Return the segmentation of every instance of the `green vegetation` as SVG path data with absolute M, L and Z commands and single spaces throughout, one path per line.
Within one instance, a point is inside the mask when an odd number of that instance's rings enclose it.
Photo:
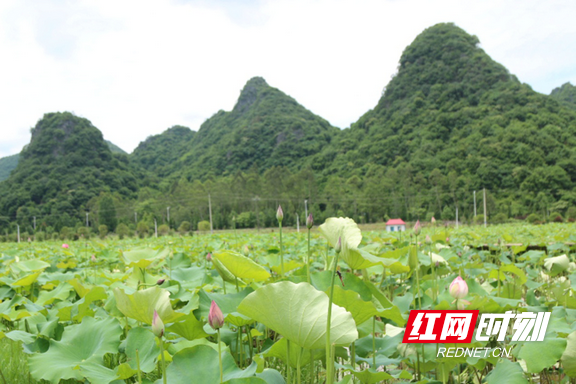
M 219 111 L 202 125 L 197 133 L 178 125 L 145 140 L 131 155 L 113 154 L 106 147 L 99 132 L 88 121 L 66 113 L 47 114 L 34 129 L 31 143 L 22 153 L 20 163 L 7 181 L 0 183 L 0 233 L 13 237 L 18 223 L 25 235 L 34 233 L 33 216 L 48 239 L 66 225 L 73 237 L 83 225 L 88 211 L 91 232 L 96 234 L 98 225 L 105 224 L 112 231 L 121 222 L 134 234 L 140 222 L 150 235 L 155 220 L 175 231 L 184 222 L 191 223 L 191 230 L 198 230 L 198 223 L 209 220 L 208 195 L 211 199 L 214 229 L 275 226 L 275 211 L 279 203 L 285 208 L 284 226 L 303 224 L 306 208 L 320 220 L 333 216 L 348 216 L 360 223 L 381 221 L 388 218 L 456 220 L 466 223 L 474 222 L 474 190 L 477 198 L 477 214 L 483 214 L 485 188 L 489 224 L 538 217 L 537 222 L 576 219 L 576 142 L 576 110 L 568 105 L 575 87 L 567 83 L 548 96 L 534 92 L 478 47 L 479 40 L 452 24 L 438 24 L 422 32 L 403 52 L 397 73 L 387 86 L 379 102 L 348 129 L 338 130 L 259 77 L 247 81 L 232 112 Z M 116 223 L 100 222 L 101 194 L 111 197 L 116 213 Z
M 571 83 L 567 82 L 560 87 L 556 88 L 551 92 L 550 97 L 554 98 L 562 103 L 567 106 L 572 108 L 576 108 L 576 86 L 573 86 Z
M 62 242 L 0 243 L 0 371 L 7 383 L 45 384 L 108 383 L 191 383 L 201 375 L 203 384 L 236 383 L 401 383 L 407 382 L 486 383 L 570 382 L 576 378 L 576 314 L 574 249 L 576 224 L 508 225 L 489 227 L 439 227 L 428 223 L 420 234 L 362 231 L 348 218 L 331 218 L 312 231 L 309 254 L 305 251 L 308 239 L 305 233 L 288 232 L 283 237 L 284 278 L 282 274 L 277 233 L 234 233 L 139 240 L 96 239 L 69 242 L 64 248 Z M 403 344 L 404 329 L 411 309 L 447 310 L 458 306 L 483 313 L 551 312 L 544 342 L 514 341 L 512 326 L 504 340 L 475 341 L 457 347 L 506 348 L 511 356 L 499 359 L 488 354 L 472 358 L 438 356 L 437 350 L 454 344 Z M 451 285 L 461 275 L 458 292 L 453 292 Z M 166 351 L 163 365 L 160 348 Z M 418 245 L 426 235 L 431 240 Z
M 1 158 L 0 159 L 0 181 L 2 181 L 8 178 L 13 169 L 15 169 L 18 163 L 19 155 L 20 154 L 16 154 L 9 156 Z

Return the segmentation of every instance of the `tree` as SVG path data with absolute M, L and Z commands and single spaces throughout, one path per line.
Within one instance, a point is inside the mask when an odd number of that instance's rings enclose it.
M 116 209 L 113 198 L 110 194 L 105 194 L 100 198 L 99 207 L 99 213 L 98 211 L 99 219 L 99 223 L 106 226 L 109 231 L 115 231 L 117 224 L 117 214 Z

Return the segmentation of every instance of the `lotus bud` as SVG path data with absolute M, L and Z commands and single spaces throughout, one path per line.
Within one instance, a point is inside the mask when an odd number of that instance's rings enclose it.
M 213 261 L 212 260 L 212 256 L 210 252 L 206 255 L 206 260 L 209 262 Z
M 440 263 L 438 262 L 440 261 L 436 261 L 435 263 L 435 267 L 438 268 L 439 268 Z
M 413 231 L 415 235 L 419 235 L 421 232 L 421 226 L 419 220 L 418 220 L 414 226 Z
M 280 205 L 279 204 L 278 209 L 276 215 L 278 222 L 281 223 L 283 219 L 284 215 L 283 216 L 283 211 Z
M 431 244 L 432 242 L 430 237 L 427 233 L 425 240 L 425 241 L 427 244 Z
M 341 237 L 339 237 L 337 242 L 334 248 L 337 253 L 341 252 L 342 246 Z
M 159 338 L 163 337 L 164 331 L 164 324 L 160 317 L 159 316 L 156 310 L 154 310 L 153 318 L 152 323 L 152 330 L 153 334 Z
M 92 262 L 96 262 L 96 258 L 94 254 L 91 255 L 91 260 Z
M 449 290 L 450 295 L 454 298 L 457 299 L 463 299 L 468 293 L 468 287 L 466 282 L 459 276 L 458 277 L 454 279 L 450 285 Z
M 449 243 L 450 242 L 450 238 L 448 236 L 446 239 L 446 243 Z
M 215 302 L 216 301 L 212 301 L 209 312 L 208 321 L 209 325 L 214 329 L 218 329 L 223 327 L 224 322 L 223 313 Z
M 157 280 L 156 284 L 159 286 L 163 284 L 165 281 L 165 279 L 160 279 L 158 280 Z
M 306 221 L 306 225 L 308 229 L 311 229 L 313 226 L 314 220 L 313 222 L 313 217 L 312 213 L 310 213 L 307 218 Z
M 244 256 L 248 256 L 250 252 L 250 247 L 249 249 L 248 245 L 245 245 L 243 248 L 243 252 Z
M 63 245 L 62 243 L 62 248 L 67 249 L 69 248 L 69 245 L 65 243 Z
M 436 222 L 436 220 L 433 216 L 431 219 L 431 223 L 434 225 Z
M 31 238 L 29 236 L 28 238 L 28 242 L 31 242 Z

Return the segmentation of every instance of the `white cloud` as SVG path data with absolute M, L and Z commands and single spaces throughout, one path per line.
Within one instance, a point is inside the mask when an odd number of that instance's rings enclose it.
M 0 117 L 0 157 L 16 152 L 29 141 L 28 129 L 46 112 L 69 110 L 89 119 L 104 133 L 105 137 L 129 152 L 149 135 L 159 133 L 176 123 L 198 129 L 201 123 L 220 109 L 231 110 L 245 81 L 254 76 L 263 76 L 269 84 L 289 94 L 310 110 L 340 127 L 347 126 L 376 104 L 383 89 L 396 69 L 402 51 L 424 29 L 438 22 L 453 21 L 468 32 L 478 36 L 486 52 L 535 89 L 545 93 L 567 81 L 576 82 L 576 53 L 570 47 L 576 36 L 576 25 L 571 18 L 576 8 L 572 2 L 500 1 L 469 2 L 449 0 L 431 2 L 426 0 L 390 1 L 371 0 L 263 1 L 234 2 L 230 1 L 116 1 L 86 0 L 72 3 L 53 0 L 44 2 L 0 1 L 0 48 L 4 58 L 0 75 L 0 102 L 4 109 Z

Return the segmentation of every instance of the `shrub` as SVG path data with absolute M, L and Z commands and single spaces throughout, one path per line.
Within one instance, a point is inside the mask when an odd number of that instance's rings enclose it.
M 145 222 L 141 221 L 140 221 L 137 226 L 138 237 L 143 238 L 148 235 L 149 229 L 148 225 Z
M 539 215 L 535 213 L 531 213 L 526 219 L 526 221 L 532 224 L 534 224 L 539 223 L 541 219 Z
M 158 227 L 158 233 L 162 236 L 163 236 L 167 235 L 170 231 L 170 227 L 168 225 L 164 224 L 163 224 Z
M 61 240 L 65 240 L 70 238 L 71 229 L 68 227 L 65 226 L 61 228 L 60 233 L 60 238 Z
M 252 228 L 256 226 L 256 217 L 253 212 L 241 212 L 236 218 L 236 228 Z
M 190 222 L 186 221 L 183 221 L 180 225 L 178 229 L 178 231 L 182 234 L 183 234 L 190 231 L 191 226 Z
M 123 223 L 121 223 L 117 226 L 116 231 L 116 232 L 120 239 L 123 239 L 124 237 L 129 236 L 130 231 L 127 225 Z
M 99 233 L 99 237 L 102 239 L 105 238 L 108 233 L 108 229 L 107 225 L 101 224 L 103 225 L 99 225 L 98 229 Z
M 474 219 L 474 223 L 477 224 L 483 224 L 484 220 L 484 215 L 482 214 L 477 215 Z
M 455 218 L 455 213 L 451 206 L 446 205 L 442 211 L 441 216 L 442 220 L 454 220 Z
M 204 220 L 198 223 L 198 230 L 201 231 L 209 231 L 210 229 L 210 224 L 208 221 Z
M 45 232 L 39 231 L 40 232 L 36 232 L 35 237 L 35 241 L 39 241 L 40 242 L 45 241 L 46 237 L 46 236 Z
M 508 217 L 503 213 L 498 213 L 493 217 L 492 222 L 497 223 L 504 223 L 508 221 Z
M 88 227 L 79 227 L 77 230 L 78 237 L 79 236 L 89 240 L 90 237 L 90 231 Z
M 566 218 L 567 216 L 568 220 L 570 219 L 576 219 L 576 207 L 569 207 L 566 212 Z
M 557 212 L 554 212 L 550 214 L 549 219 L 550 222 L 564 222 L 564 220 L 561 214 Z

